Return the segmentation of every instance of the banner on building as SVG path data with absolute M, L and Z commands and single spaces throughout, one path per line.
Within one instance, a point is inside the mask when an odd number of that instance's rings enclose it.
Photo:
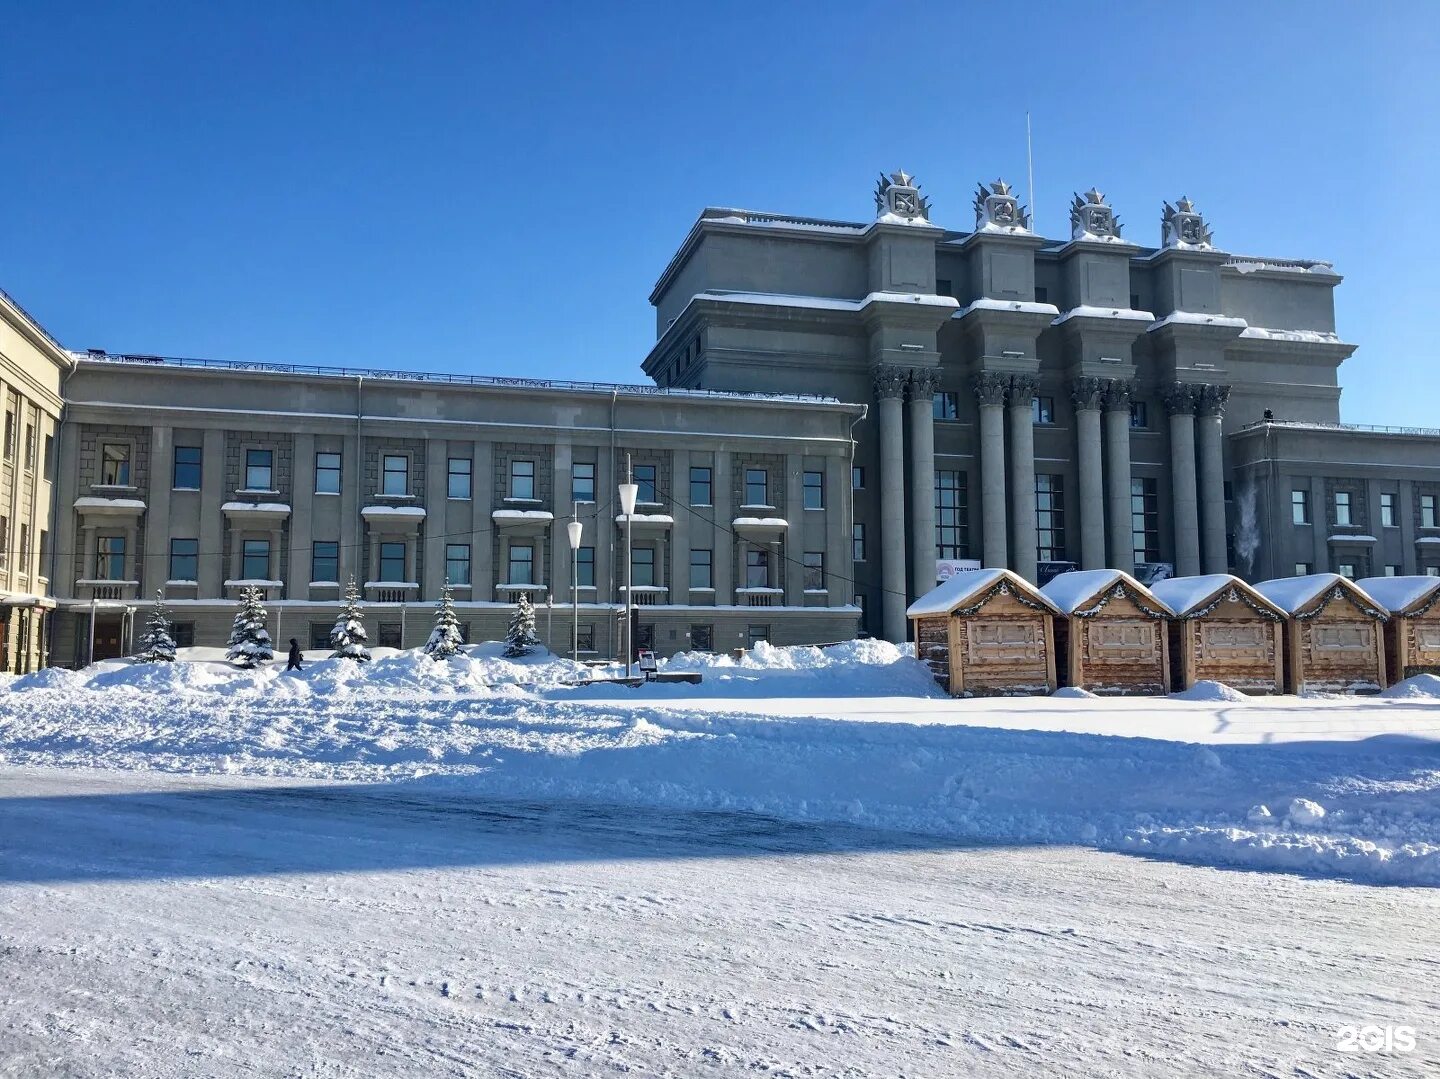
M 936 578 L 937 584 L 947 581 L 959 573 L 982 569 L 981 561 L 973 559 L 965 559 L 947 560 L 941 559 L 936 561 Z
M 1169 579 L 1175 576 L 1173 563 L 1163 562 L 1140 562 L 1135 565 L 1134 575 L 1138 581 L 1147 586 L 1157 582 Z
M 1038 562 L 1037 567 L 1037 583 L 1042 587 L 1051 580 L 1063 573 L 1077 569 L 1076 563 L 1069 561 L 1053 561 L 1051 562 Z

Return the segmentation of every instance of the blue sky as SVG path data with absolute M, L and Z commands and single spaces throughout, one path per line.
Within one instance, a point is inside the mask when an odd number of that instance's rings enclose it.
M 369 4 L 46 5 L 0 0 L 7 50 L 0 72 L 0 283 L 69 346 L 254 360 L 635 381 L 655 328 L 648 292 L 702 206 L 723 205 L 852 219 L 868 217 L 875 174 L 901 166 L 920 177 L 940 223 L 967 228 L 974 183 L 1001 174 L 1023 185 L 1025 110 L 1034 116 L 1038 227 L 1063 235 L 1070 192 L 1099 185 L 1140 242 L 1156 242 L 1160 201 L 1190 194 L 1231 252 L 1331 259 L 1346 278 L 1337 295 L 1341 336 L 1362 346 L 1341 372 L 1346 420 L 1440 426 L 1440 372 L 1430 328 L 1438 280 L 1433 252 L 1440 129 L 1440 8 L 1428 3 L 986 4 Z

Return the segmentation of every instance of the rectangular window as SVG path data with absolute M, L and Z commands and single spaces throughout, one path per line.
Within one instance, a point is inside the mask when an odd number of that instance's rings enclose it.
M 384 455 L 382 459 L 382 484 L 381 493 L 390 496 L 409 496 L 409 457 L 405 455 Z
M 637 587 L 650 587 L 656 584 L 655 570 L 656 566 L 656 551 L 652 548 L 636 548 L 632 550 L 631 571 L 631 584 Z
M 403 583 L 406 578 L 406 544 L 402 542 L 381 542 L 379 550 L 379 581 L 387 583 Z
M 638 486 L 637 503 L 642 504 L 655 504 L 659 502 L 657 486 L 657 465 L 636 465 L 633 469 L 633 482 Z
M 809 591 L 825 591 L 824 566 L 824 559 L 823 552 L 804 552 L 803 556 L 804 578 L 804 590 Z
M 1335 525 L 1348 526 L 1352 524 L 1352 512 L 1351 493 L 1346 491 L 1335 491 L 1334 496 Z
M 15 414 L 8 410 L 5 415 L 4 430 L 4 455 L 7 460 L 13 458 L 15 450 Z
M 1036 488 L 1037 559 L 1042 562 L 1065 561 L 1066 550 L 1064 524 L 1063 477 L 1055 474 L 1036 474 Z
M 694 589 L 713 589 L 713 580 L 712 551 L 708 549 L 691 549 L 689 563 L 690 568 L 689 579 L 689 588 Z
M 1148 412 L 1147 403 L 1143 401 L 1132 401 L 1130 405 L 1130 428 L 1143 429 L 1148 428 Z
M 1297 562 L 1294 566 L 1294 576 L 1309 576 L 1313 571 L 1313 564 L 1304 562 Z
M 315 456 L 315 494 L 338 495 L 341 491 L 341 454 L 334 452 L 318 452 Z
M 104 444 L 102 448 L 101 484 L 108 486 L 129 486 L 131 475 L 130 467 L 131 449 L 128 444 Z
M 125 538 L 116 536 L 97 538 L 97 554 L 95 576 L 98 580 L 117 581 L 125 579 Z M 0 527 L 0 540 L 4 539 L 4 528 Z M 5 522 L 0 518 L 0 526 Z
M 55 436 L 47 434 L 44 439 L 42 470 L 42 474 L 47 481 L 53 482 L 55 457 L 54 452 Z
M 579 623 L 577 631 L 577 650 L 582 653 L 592 653 L 596 652 L 595 643 L 595 628 L 593 623 Z
M 860 523 L 853 523 L 852 528 L 852 557 L 854 561 L 861 562 L 866 561 L 865 526 Z
M 195 622 L 176 622 L 171 625 L 171 635 L 177 649 L 194 647 L 195 641 Z
M 595 548 L 591 546 L 579 547 L 576 553 L 578 571 L 577 576 L 577 584 L 581 587 L 595 587 Z
M 179 490 L 200 490 L 202 480 L 202 451 L 201 447 L 176 446 L 174 450 L 172 474 L 172 488 Z
M 1160 521 L 1157 479 L 1136 477 L 1131 482 L 1132 541 L 1133 558 L 1136 563 L 1151 563 L 1159 561 L 1159 525 Z
M 596 467 L 594 463 L 573 463 L 572 468 L 572 487 L 571 498 L 572 502 L 588 502 L 592 503 L 596 500 L 595 489 Z
M 745 505 L 769 507 L 768 492 L 768 472 L 763 469 L 745 469 Z
M 30 532 L 29 523 L 21 523 L 19 531 L 19 570 L 22 575 L 28 576 L 31 568 Z
M 533 574 L 534 552 L 533 547 L 526 545 L 511 545 L 508 554 L 508 578 L 507 583 L 514 585 L 527 585 L 535 583 Z
M 471 585 L 471 547 L 467 544 L 446 544 L 446 578 L 451 585 L 462 586 Z
M 770 635 L 770 627 L 767 625 L 749 625 L 747 628 L 747 640 L 748 646 L 752 648 L 757 644 L 763 641 L 768 642 Z
M 1435 577 L 1440 576 L 1440 566 L 1431 565 L 1424 568 L 1424 576 Z
M 806 471 L 803 475 L 803 486 L 804 508 L 808 510 L 820 510 L 824 508 L 823 473 L 818 471 Z
M 1380 522 L 1382 527 L 1396 527 L 1396 494 L 1381 492 L 1380 497 Z
M 399 649 L 403 648 L 402 635 L 402 624 L 398 622 L 380 622 L 377 627 L 377 646 L 386 648 Z
M 768 551 L 751 548 L 746 553 L 746 588 L 768 588 L 770 584 L 769 568 L 770 562 Z
M 512 460 L 510 470 L 510 483 L 509 498 L 519 500 L 535 500 L 535 462 L 528 460 Z
M 1032 400 L 1032 423 L 1042 425 L 1053 425 L 1055 421 L 1054 397 L 1036 395 Z
M 1291 494 L 1292 514 L 1292 523 L 1297 524 L 1310 524 L 1309 490 L 1293 489 Z
M 473 462 L 471 458 L 447 458 L 447 498 L 455 500 L 470 500 L 472 496 L 472 478 Z
M 1384 568 L 1384 576 L 1391 577 L 1399 576 L 1401 568 L 1400 566 L 1387 564 Z
M 311 650 L 325 650 L 329 652 L 333 647 L 330 642 L 330 636 L 334 624 L 330 622 L 309 623 L 309 646 Z
M 933 397 L 933 418 L 937 420 L 954 420 L 958 418 L 959 406 L 959 394 L 955 392 L 936 392 Z
M 1337 573 L 1341 576 L 1351 580 L 1356 579 L 1356 569 L 1354 563 L 1339 563 L 1337 567 Z
M 713 651 L 713 626 L 708 624 L 692 624 L 689 629 L 690 647 L 692 651 L 707 652 Z
M 246 489 L 268 491 L 273 489 L 273 462 L 274 458 L 273 451 L 262 449 L 248 449 L 245 455 L 245 469 L 244 484 Z
M 0 568 L 4 568 L 8 566 L 8 518 L 0 516 Z
M 936 558 L 944 560 L 969 559 L 967 474 L 963 471 L 941 470 L 935 473 Z
M 694 506 L 711 506 L 713 502 L 713 491 L 712 468 L 702 466 L 692 466 L 689 471 L 689 479 L 690 491 L 689 496 L 690 504 Z
M 1436 503 L 1436 496 L 1429 494 L 1420 495 L 1420 527 L 1425 528 L 1435 528 L 1437 524 Z
M 198 539 L 190 538 L 170 539 L 169 552 L 169 566 L 168 573 L 170 581 L 182 581 L 193 582 L 198 580 Z
M 246 580 L 270 580 L 270 541 L 263 539 L 251 539 L 242 541 L 242 554 L 241 577 Z
M 863 466 L 852 466 L 852 490 L 863 490 L 865 485 L 865 475 Z
M 312 569 L 311 580 L 320 583 L 339 583 L 339 541 L 314 541 L 312 545 Z
M 36 463 L 36 454 L 37 448 L 36 431 L 33 425 L 27 424 L 25 430 L 24 463 L 26 469 L 34 471 Z

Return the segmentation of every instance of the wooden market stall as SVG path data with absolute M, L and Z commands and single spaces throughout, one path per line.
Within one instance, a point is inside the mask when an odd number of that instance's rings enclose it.
M 1057 654 L 1063 658 L 1059 683 L 1105 695 L 1160 695 L 1169 690 L 1168 608 L 1132 576 L 1116 569 L 1062 572 L 1041 589 L 1066 617 L 1057 620 L 1055 629 Z
M 908 610 L 917 657 L 928 665 L 937 682 L 954 697 L 1049 694 L 1057 687 L 1054 623 L 1060 612 L 1045 595 L 1018 575 L 1004 568 L 960 572 L 915 602 Z
M 1379 691 L 1386 683 L 1383 628 L 1388 616 L 1383 608 L 1353 582 L 1336 574 L 1327 573 L 1277 579 L 1256 584 L 1259 593 L 1283 610 L 1288 617 L 1285 652 L 1285 684 L 1287 692 L 1365 693 Z
M 1151 586 L 1152 593 L 1174 613 L 1168 629 L 1173 687 L 1184 691 L 1202 680 L 1216 681 L 1249 694 L 1275 694 L 1284 693 L 1284 646 L 1285 612 L 1245 582 L 1227 573 L 1166 579 Z
M 1440 577 L 1423 576 L 1367 577 L 1356 584 L 1389 613 L 1390 617 L 1384 628 L 1387 683 L 1392 684 L 1420 674 L 1440 675 Z

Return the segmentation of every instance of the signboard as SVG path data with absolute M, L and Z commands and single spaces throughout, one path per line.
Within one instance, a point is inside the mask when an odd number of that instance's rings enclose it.
M 1051 562 L 1038 562 L 1037 567 L 1037 583 L 1042 587 L 1056 577 L 1063 573 L 1075 570 L 1077 568 L 1075 563 L 1070 561 L 1053 561 Z
M 1162 562 L 1136 562 L 1134 575 L 1138 581 L 1147 586 L 1157 582 L 1169 579 L 1174 576 L 1174 567 L 1172 563 Z
M 982 569 L 981 561 L 973 559 L 959 559 L 957 560 L 936 560 L 936 583 L 944 583 L 959 573 Z

